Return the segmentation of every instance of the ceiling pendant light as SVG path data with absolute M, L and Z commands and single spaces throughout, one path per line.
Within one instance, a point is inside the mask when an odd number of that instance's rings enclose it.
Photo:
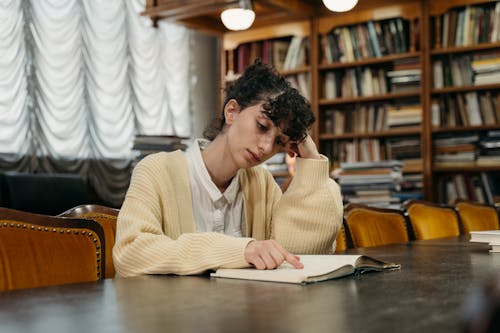
M 332 11 L 339 12 L 343 12 L 351 10 L 357 4 L 358 0 L 322 0 L 324 5 L 330 10 Z
M 220 16 L 223 23 L 226 28 L 230 30 L 245 30 L 249 28 L 253 24 L 255 17 L 255 13 L 252 8 L 252 4 L 250 0 L 239 0 L 239 8 L 233 8 L 227 9 L 222 12 Z

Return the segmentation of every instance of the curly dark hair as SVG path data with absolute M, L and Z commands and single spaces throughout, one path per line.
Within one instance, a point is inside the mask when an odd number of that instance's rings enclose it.
M 207 139 L 212 140 L 221 132 L 225 125 L 224 108 L 228 101 L 232 99 L 237 101 L 242 110 L 248 107 L 264 102 L 262 111 L 276 126 L 281 128 L 284 134 L 288 136 L 290 140 L 299 142 L 305 139 L 308 130 L 314 122 L 315 118 L 311 110 L 309 102 L 278 73 L 274 67 L 262 63 L 259 58 L 252 65 L 247 68 L 241 77 L 227 87 L 225 100 L 223 104 L 220 118 L 213 124 L 206 128 L 203 134 Z

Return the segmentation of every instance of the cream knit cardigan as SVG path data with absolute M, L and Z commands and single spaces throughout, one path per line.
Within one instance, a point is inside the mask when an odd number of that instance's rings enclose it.
M 129 276 L 144 274 L 196 274 L 211 269 L 245 267 L 249 266 L 244 257 L 244 249 L 251 240 L 274 239 L 294 254 L 332 253 L 335 239 L 342 223 L 343 207 L 338 185 L 329 178 L 327 158 L 319 159 L 296 159 L 296 174 L 287 191 L 283 194 L 268 171 L 259 166 L 240 171 L 240 183 L 243 194 L 248 237 L 235 237 L 213 232 L 196 233 L 192 207 L 187 164 L 182 151 L 159 153 L 150 155 L 137 164 L 133 172 L 130 186 L 118 217 L 116 239 L 113 251 L 113 260 L 118 275 Z

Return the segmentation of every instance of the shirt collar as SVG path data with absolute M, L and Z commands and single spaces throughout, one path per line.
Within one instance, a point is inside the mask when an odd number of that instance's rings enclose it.
M 234 176 L 229 185 L 222 194 L 216 185 L 215 185 L 210 176 L 203 160 L 201 151 L 211 142 L 205 139 L 195 139 L 187 151 L 194 163 L 195 176 L 198 181 L 205 189 L 214 203 L 224 198 L 231 205 L 235 200 L 239 191 L 239 177 L 240 171 Z

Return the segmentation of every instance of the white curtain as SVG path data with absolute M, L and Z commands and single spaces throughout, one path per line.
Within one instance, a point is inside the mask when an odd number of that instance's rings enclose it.
M 191 136 L 189 49 L 190 31 L 182 27 L 161 22 L 155 29 L 148 18 L 139 15 L 144 9 L 146 0 L 0 0 L 0 168 L 34 172 L 77 172 L 90 179 L 99 194 L 110 197 L 116 191 L 122 195 L 128 184 L 132 142 L 135 134 Z M 86 162 L 107 160 L 105 165 Z
M 24 29 L 24 24 L 25 20 L 21 4 L 21 0 L 15 1 L 10 1 L 0 0 L 0 152 L 5 154 L 20 155 L 28 154 L 31 149 L 32 138 L 31 137 L 29 116 L 30 110 L 30 99 L 28 95 L 28 83 L 26 41 Z

